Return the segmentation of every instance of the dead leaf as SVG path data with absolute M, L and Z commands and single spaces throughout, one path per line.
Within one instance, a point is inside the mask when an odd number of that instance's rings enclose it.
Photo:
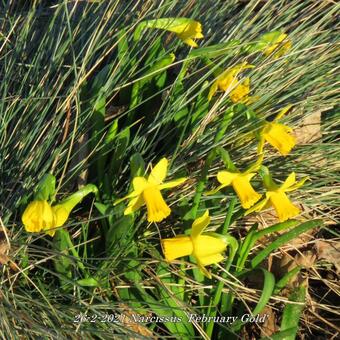
M 155 336 L 154 336 L 152 331 L 147 328 L 147 327 L 140 323 L 138 323 L 134 320 L 133 315 L 136 314 L 133 310 L 126 305 L 121 303 L 120 306 L 122 309 L 120 321 L 128 328 L 132 330 L 134 332 L 150 339 L 155 339 Z M 133 337 L 135 338 L 130 337 L 129 340 L 137 340 L 138 338 Z
M 6 238 L 6 234 L 8 235 L 8 232 L 6 228 L 2 226 L 0 226 L 0 264 L 3 265 L 7 264 L 9 260 L 8 255 L 10 248 L 10 244 L 8 240 L 8 236 Z
M 320 240 L 316 240 L 315 244 L 317 251 L 318 258 L 324 259 L 334 265 L 336 269 L 336 272 L 339 276 L 340 272 L 340 244 L 338 241 L 334 241 L 330 240 L 324 241 Z
M 294 129 L 294 134 L 296 138 L 297 144 L 303 144 L 310 143 L 317 140 L 321 139 L 322 136 L 321 131 L 321 111 L 316 111 L 302 119 L 300 126 L 298 128 Z
M 9 232 L 3 224 L 1 218 L 0 220 L 1 223 L 0 228 L 0 265 L 9 265 L 12 270 L 17 271 L 19 270 L 18 266 L 16 265 L 14 261 L 12 261 L 9 255 L 11 247 L 10 243 L 9 238 L 10 233 Z
M 274 311 L 270 306 L 266 306 L 262 312 L 259 314 L 262 316 L 266 316 L 264 323 L 261 326 L 261 337 L 269 337 L 273 334 L 278 331 L 277 321 L 275 312 Z

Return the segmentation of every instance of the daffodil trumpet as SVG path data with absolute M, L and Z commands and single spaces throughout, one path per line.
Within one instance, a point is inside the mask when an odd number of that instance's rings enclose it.
M 204 214 L 193 222 L 190 236 L 184 235 L 179 235 L 173 238 L 163 239 L 161 241 L 162 246 L 165 259 L 170 262 L 178 258 L 186 256 L 193 256 L 195 259 L 199 268 L 203 274 L 209 278 L 211 278 L 211 273 L 204 267 L 206 266 L 220 262 L 224 259 L 222 254 L 226 249 L 228 244 L 226 239 L 222 235 L 218 235 L 213 233 L 203 233 L 207 226 L 209 225 L 210 221 L 209 211 L 207 209 Z
M 22 222 L 27 232 L 44 232 L 53 237 L 56 231 L 56 228 L 63 226 L 67 220 L 74 207 L 87 195 L 91 193 L 97 193 L 97 188 L 93 184 L 89 184 L 84 187 L 64 200 L 53 206 L 45 199 L 36 199 L 29 203 L 22 216 Z
M 229 97 L 233 103 L 237 103 L 246 102 L 250 99 L 249 95 L 250 91 L 250 78 L 248 77 L 241 81 L 238 80 L 238 76 L 243 70 L 253 68 L 254 66 L 244 62 L 227 69 L 221 73 L 213 83 L 209 91 L 208 100 L 210 101 L 215 94 L 219 90 L 224 92 L 228 92 Z
M 300 209 L 295 205 L 291 202 L 286 193 L 296 190 L 304 184 L 308 177 L 306 177 L 299 181 L 296 181 L 296 176 L 294 172 L 289 175 L 282 185 L 276 184 L 272 179 L 268 169 L 266 167 L 262 166 L 260 171 L 266 191 L 265 198 L 252 207 L 246 211 L 245 216 L 253 212 L 258 212 L 268 207 L 272 206 L 275 210 L 277 215 L 280 222 L 283 222 L 291 218 L 295 217 L 300 214 Z
M 115 205 L 127 199 L 131 199 L 124 212 L 124 216 L 133 213 L 146 204 L 147 209 L 147 218 L 149 222 L 159 222 L 169 216 L 171 212 L 170 208 L 164 200 L 162 195 L 161 190 L 175 187 L 183 183 L 188 179 L 184 178 L 180 178 L 169 182 L 163 182 L 167 174 L 168 162 L 167 158 L 162 158 L 152 170 L 148 178 L 142 177 L 140 176 L 133 178 L 132 182 L 134 190 L 126 196 L 116 201 L 114 204 Z
M 217 179 L 220 184 L 217 188 L 213 190 L 206 193 L 206 195 L 210 195 L 214 194 L 223 188 L 228 186 L 232 186 L 238 197 L 240 201 L 243 208 L 247 209 L 254 205 L 258 201 L 259 201 L 262 195 L 255 191 L 251 184 L 251 180 L 255 175 L 263 160 L 262 154 L 255 163 L 251 165 L 248 169 L 241 173 L 234 165 L 226 171 L 219 171 L 217 174 Z
M 287 156 L 296 144 L 296 140 L 292 133 L 292 128 L 278 122 L 291 108 L 291 105 L 289 105 L 282 109 L 272 122 L 266 121 L 258 134 L 259 138 L 258 150 L 258 154 L 262 154 L 265 143 L 267 142 L 275 148 L 282 156 Z

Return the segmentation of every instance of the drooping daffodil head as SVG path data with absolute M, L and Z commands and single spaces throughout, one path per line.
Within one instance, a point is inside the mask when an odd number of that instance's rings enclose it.
M 190 21 L 176 25 L 170 26 L 166 29 L 168 30 L 175 33 L 177 37 L 181 40 L 186 44 L 192 47 L 198 47 L 197 43 L 192 39 L 199 39 L 204 38 L 203 34 L 202 33 L 202 24 L 194 20 L 188 20 Z
M 283 33 L 279 34 L 275 34 L 270 42 L 263 52 L 265 56 L 273 55 L 273 58 L 276 59 L 282 56 L 288 52 L 291 48 L 292 47 L 292 43 L 287 34 Z
M 27 232 L 44 232 L 53 237 L 57 228 L 64 225 L 73 209 L 84 197 L 90 193 L 96 193 L 97 189 L 94 185 L 88 184 L 53 207 L 47 200 L 35 200 L 28 204 L 22 216 L 22 222 Z
M 55 216 L 51 207 L 49 203 L 45 200 L 36 200 L 29 203 L 24 212 L 22 216 L 22 222 L 27 232 L 39 232 L 43 230 L 48 230 L 53 228 L 55 224 Z
M 283 222 L 291 218 L 295 217 L 300 214 L 300 209 L 292 203 L 286 193 L 296 190 L 304 184 L 308 177 L 306 177 L 299 181 L 296 181 L 296 176 L 294 172 L 289 175 L 282 185 L 278 185 L 273 181 L 267 168 L 262 166 L 260 173 L 267 191 L 266 190 L 265 198 L 259 202 L 247 211 L 244 215 L 247 215 L 253 212 L 257 212 L 271 206 L 275 209 L 277 215 L 280 222 Z
M 220 184 L 217 188 L 205 194 L 209 195 L 214 194 L 221 189 L 228 186 L 232 186 L 238 197 L 240 201 L 243 208 L 247 209 L 254 205 L 262 196 L 262 195 L 255 191 L 251 184 L 251 180 L 255 175 L 263 160 L 263 156 L 261 155 L 258 160 L 247 169 L 243 172 L 241 172 L 233 165 L 229 171 L 219 171 L 217 174 L 217 179 Z
M 290 127 L 280 123 L 277 121 L 291 108 L 291 104 L 279 112 L 276 118 L 271 122 L 265 122 L 259 134 L 260 140 L 258 146 L 258 154 L 262 153 L 265 143 L 267 142 L 275 148 L 280 154 L 284 156 L 288 155 L 293 148 L 296 144 L 296 140 L 292 133 L 294 131 Z
M 237 77 L 242 71 L 246 69 L 253 68 L 254 66 L 247 63 L 248 62 L 244 62 L 227 69 L 220 74 L 214 82 L 209 91 L 208 98 L 209 102 L 218 90 L 225 92 L 228 91 L 230 99 L 235 103 L 242 102 L 246 102 L 249 96 L 250 90 L 250 79 L 249 77 L 240 82 Z
M 195 259 L 199 268 L 204 275 L 211 278 L 211 274 L 205 267 L 205 266 L 221 262 L 224 258 L 222 254 L 226 249 L 227 243 L 224 239 L 214 234 L 203 234 L 205 228 L 209 225 L 210 221 L 209 211 L 207 209 L 204 214 L 193 222 L 190 236 L 183 235 L 179 235 L 173 238 L 165 239 L 161 241 L 165 259 L 170 262 L 178 258 L 192 255 Z
M 181 40 L 186 44 L 192 47 L 196 47 L 198 46 L 194 39 L 200 39 L 204 38 L 202 31 L 202 27 L 201 23 L 192 19 L 188 18 L 161 18 L 157 19 L 147 20 L 141 22 L 137 27 L 134 34 L 134 39 L 139 40 L 143 29 L 146 28 L 166 30 L 166 31 L 175 33 L 177 37 Z
M 130 199 L 130 202 L 124 212 L 124 216 L 130 214 L 136 211 L 146 204 L 147 209 L 147 218 L 149 222 L 159 222 L 169 216 L 171 212 L 170 208 L 165 201 L 161 193 L 161 190 L 171 188 L 179 185 L 185 182 L 187 178 L 181 178 L 167 182 L 163 182 L 167 175 L 168 161 L 166 158 L 162 158 L 151 171 L 150 175 L 147 178 L 142 176 L 134 177 L 132 182 L 133 186 L 133 191 L 123 198 L 118 200 L 114 203 L 115 205 L 126 199 Z

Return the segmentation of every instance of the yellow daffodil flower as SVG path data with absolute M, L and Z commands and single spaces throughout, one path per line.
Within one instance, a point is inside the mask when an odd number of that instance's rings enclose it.
M 163 189 L 171 188 L 179 185 L 186 181 L 186 178 L 180 178 L 176 180 L 164 183 L 163 182 L 167 174 L 168 160 L 163 157 L 152 170 L 148 178 L 140 177 L 136 177 L 132 180 L 134 191 L 125 197 L 115 202 L 114 205 L 126 199 L 131 199 L 127 207 L 124 212 L 124 216 L 130 214 L 136 211 L 145 204 L 147 208 L 148 218 L 147 218 L 149 222 L 159 222 L 169 216 L 171 211 L 169 207 L 164 200 L 160 191 Z
M 252 178 L 256 175 L 256 172 L 263 160 L 263 155 L 258 160 L 245 171 L 241 172 L 236 169 L 236 167 L 231 171 L 221 171 L 217 173 L 217 181 L 222 184 L 212 191 L 205 193 L 208 195 L 214 194 L 221 189 L 228 186 L 232 186 L 238 197 L 240 201 L 243 208 L 247 209 L 254 205 L 262 196 L 254 190 L 250 182 Z
M 260 199 L 262 195 L 256 192 L 253 188 L 250 182 L 252 178 L 257 174 L 255 173 L 236 173 L 225 171 L 220 171 L 217 175 L 217 179 L 221 184 L 218 189 L 228 186 L 232 186 L 241 202 L 241 204 L 244 209 L 248 209 L 253 205 Z
M 35 200 L 28 204 L 22 216 L 22 222 L 27 232 L 44 232 L 50 236 L 54 236 L 56 230 L 55 229 L 64 225 L 73 209 L 85 196 L 91 192 L 96 192 L 97 188 L 93 184 L 88 184 L 77 192 L 73 194 L 63 201 L 53 207 L 45 200 Z
M 161 241 L 165 259 L 170 262 L 178 258 L 185 256 L 194 256 L 200 269 L 205 276 L 211 278 L 211 275 L 205 266 L 218 263 L 224 259 L 222 253 L 226 250 L 227 244 L 224 239 L 205 234 L 202 234 L 205 228 L 209 225 L 210 221 L 209 211 L 207 209 L 204 214 L 193 222 L 190 236 L 183 235 L 179 235 L 173 238 L 165 239 Z
M 70 211 L 66 210 L 62 205 L 59 205 L 52 207 L 50 205 L 47 201 L 41 201 L 37 200 L 30 203 L 26 208 L 22 216 L 22 221 L 24 225 L 27 232 L 39 232 L 43 231 L 50 236 L 54 236 L 55 232 L 54 228 L 61 227 L 65 223 L 68 218 Z
M 290 218 L 292 218 L 300 214 L 300 209 L 291 202 L 285 192 L 290 192 L 295 190 L 302 186 L 308 178 L 306 177 L 300 181 L 296 183 L 296 177 L 294 172 L 292 172 L 281 186 L 276 185 L 272 180 L 264 184 L 267 188 L 266 197 L 251 208 L 247 211 L 245 215 L 247 215 L 255 211 L 260 211 L 264 209 L 269 206 L 273 206 L 276 212 L 280 222 L 283 222 Z
M 271 55 L 274 51 L 273 58 L 276 59 L 286 54 L 291 48 L 292 46 L 291 40 L 287 39 L 287 34 L 283 33 L 282 32 L 279 36 L 275 37 L 275 38 L 268 47 L 267 46 L 263 52 L 266 56 L 267 56 Z
M 250 78 L 247 78 L 240 83 L 237 78 L 237 75 L 246 69 L 252 68 L 255 66 L 250 65 L 245 62 L 228 69 L 221 73 L 212 85 L 209 92 L 208 96 L 208 100 L 211 100 L 214 95 L 218 90 L 223 91 L 230 91 L 229 94 L 230 99 L 235 103 L 239 102 L 243 102 L 247 101 L 250 91 Z
M 204 38 L 203 34 L 202 33 L 202 24 L 194 20 L 190 20 L 189 22 L 177 25 L 167 27 L 166 30 L 170 31 L 175 33 L 177 37 L 181 40 L 186 44 L 192 47 L 198 47 L 197 43 L 192 39 L 199 39 Z
M 158 19 L 150 20 L 146 20 L 140 23 L 137 27 L 134 34 L 134 39 L 135 41 L 140 39 L 141 33 L 144 28 L 160 29 L 175 33 L 177 37 L 181 40 L 186 44 L 192 47 L 198 47 L 197 43 L 192 39 L 199 39 L 204 38 L 202 31 L 202 27 L 201 23 L 192 19 L 186 18 L 160 18 Z
M 293 129 L 285 125 L 277 122 L 291 107 L 290 105 L 281 110 L 275 119 L 271 122 L 266 122 L 263 127 L 259 134 L 260 136 L 260 140 L 258 146 L 258 154 L 262 153 L 265 142 L 267 142 L 273 146 L 274 148 L 278 150 L 281 155 L 285 156 L 289 154 L 292 149 L 296 144 L 296 140 L 292 133 Z

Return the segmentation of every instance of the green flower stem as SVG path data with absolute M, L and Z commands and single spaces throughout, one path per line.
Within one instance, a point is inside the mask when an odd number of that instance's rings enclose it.
M 185 215 L 184 219 L 188 220 L 196 218 L 202 194 L 205 188 L 207 180 L 208 173 L 212 163 L 215 159 L 217 147 L 215 146 L 208 154 L 204 165 L 201 174 L 200 179 L 197 186 L 196 191 L 193 202 L 193 205 L 190 211 Z M 216 145 L 223 137 L 232 119 L 233 115 L 233 110 L 231 109 L 226 111 L 222 121 L 218 128 L 217 127 L 217 132 L 214 139 L 214 145 Z
M 228 241 L 230 242 L 230 246 L 229 257 L 225 268 L 225 272 L 222 273 L 221 278 L 225 279 L 230 268 L 234 258 L 237 251 L 238 245 L 237 240 L 232 237 L 226 234 L 227 231 L 230 224 L 237 198 L 233 197 L 230 202 L 228 209 L 227 214 L 224 221 L 221 234 L 228 236 Z M 224 285 L 223 280 L 219 280 L 212 303 L 209 308 L 208 315 L 214 317 L 217 313 L 217 306 L 221 300 L 222 292 Z M 214 324 L 212 321 L 208 325 L 206 332 L 209 337 L 213 336 L 212 335 Z
M 222 229 L 221 234 L 224 235 L 226 234 L 231 223 L 231 219 L 233 215 L 234 208 L 237 200 L 236 201 L 236 197 L 232 197 L 232 198 L 229 205 L 227 213 Z

